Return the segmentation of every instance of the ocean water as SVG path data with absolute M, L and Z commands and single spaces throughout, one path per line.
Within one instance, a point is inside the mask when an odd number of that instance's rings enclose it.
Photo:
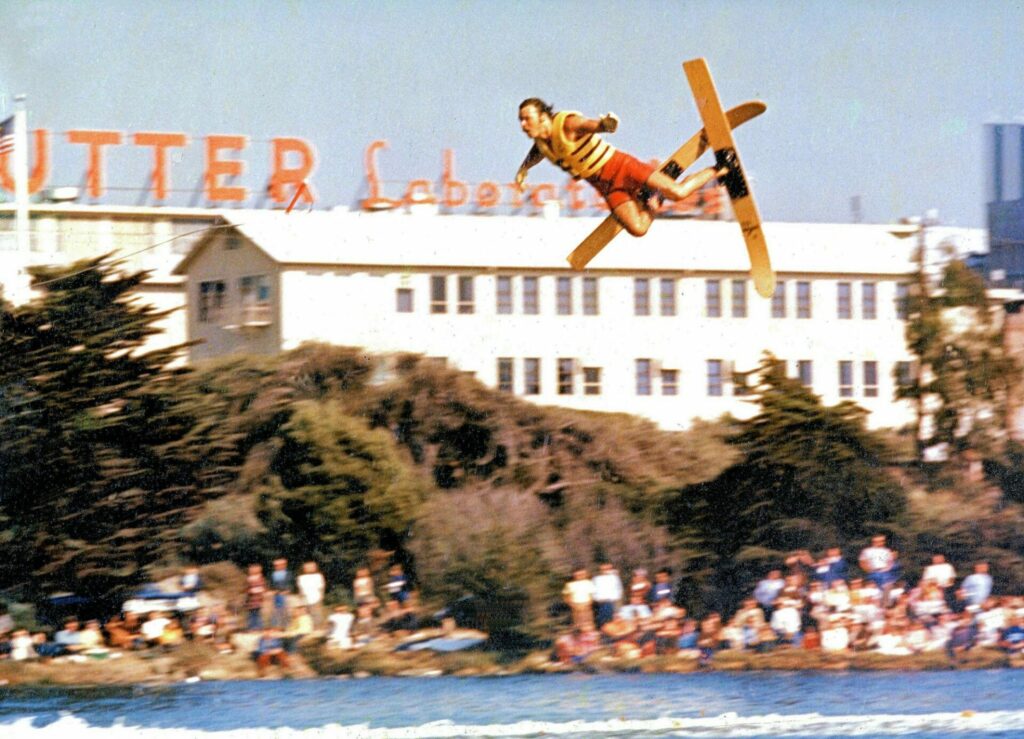
M 264 739 L 351 737 L 381 738 L 458 737 L 775 737 L 896 736 L 941 737 L 1024 737 L 1024 671 L 999 670 L 919 673 L 708 673 L 685 675 L 573 675 L 484 678 L 386 678 L 198 683 L 160 687 L 108 689 L 0 690 L 0 735 L 3 739 L 85 737 L 120 739 L 130 737 L 163 739 L 241 737 Z

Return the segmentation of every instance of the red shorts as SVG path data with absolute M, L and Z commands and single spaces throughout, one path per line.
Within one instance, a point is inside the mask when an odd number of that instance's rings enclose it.
M 638 192 L 644 187 L 647 180 L 656 169 L 654 165 L 643 162 L 617 149 L 610 159 L 597 174 L 592 176 L 587 180 L 604 198 L 612 210 L 626 202 L 637 199 Z

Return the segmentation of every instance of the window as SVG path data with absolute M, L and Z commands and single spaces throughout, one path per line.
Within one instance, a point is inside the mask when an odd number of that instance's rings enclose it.
M 558 377 L 557 378 L 558 382 L 557 386 L 559 395 L 570 395 L 574 394 L 574 374 L 575 360 L 570 358 L 559 358 L 557 366 Z
M 585 277 L 583 280 L 583 311 L 584 315 L 599 315 L 599 306 L 598 283 L 597 278 L 591 277 Z
M 674 396 L 678 394 L 678 370 L 672 369 L 663 369 L 661 372 L 661 378 L 662 394 L 668 396 Z
M 798 378 L 803 385 L 810 388 L 813 384 L 813 365 L 812 360 L 798 360 L 797 365 L 797 374 Z
M 676 315 L 676 280 L 673 278 L 662 278 L 660 281 L 660 314 L 663 316 L 672 316 Z
M 539 314 L 538 278 L 533 276 L 528 276 L 523 278 L 523 314 L 534 315 Z
M 877 306 L 876 283 L 870 282 L 862 283 L 862 318 L 866 320 L 873 320 L 877 318 Z
M 719 279 L 708 279 L 706 282 L 706 315 L 710 318 L 716 318 L 721 317 L 721 284 Z
M 864 397 L 878 397 L 878 370 L 876 361 L 864 361 L 863 366 Z
M 222 280 L 200 282 L 199 290 L 198 313 L 198 323 L 212 323 L 220 321 L 226 302 L 226 286 Z
M 524 393 L 527 395 L 536 395 L 540 394 L 541 387 L 540 382 L 540 358 L 524 358 Z
M 797 318 L 806 318 L 808 319 L 812 317 L 811 286 L 810 282 L 804 281 L 797 281 Z
M 433 314 L 447 313 L 447 281 L 445 276 L 435 275 L 431 277 L 431 299 L 430 312 Z
M 243 276 L 239 282 L 241 310 L 240 322 L 248 324 L 270 322 L 270 281 L 267 275 Z
M 473 314 L 475 309 L 474 302 L 474 278 L 471 276 L 458 276 L 458 307 L 457 309 L 459 314 Z
M 723 364 L 722 360 L 716 359 L 707 360 L 707 392 L 708 396 L 718 397 L 723 395 Z
M 650 315 L 650 282 L 648 278 L 635 278 L 634 283 L 634 311 L 636 316 L 645 316 Z
M 556 282 L 557 288 L 557 315 L 572 315 L 572 281 L 570 277 L 558 277 Z
M 914 380 L 912 372 L 912 364 L 908 361 L 900 361 L 895 364 L 894 373 L 894 378 L 896 383 L 899 388 L 908 388 L 912 386 Z
M 498 276 L 496 284 L 496 312 L 499 314 L 511 314 L 513 311 L 512 294 L 512 278 L 509 276 Z
M 851 361 L 841 360 L 838 365 L 839 369 L 839 393 L 840 397 L 853 397 L 853 364 Z
M 514 393 L 514 370 L 512 358 L 497 358 L 498 390 L 502 392 L 510 393 Z
M 397 312 L 402 313 L 411 313 L 414 311 L 413 296 L 413 290 L 410 288 L 398 288 L 396 291 L 396 304 Z
M 895 308 L 897 318 L 901 320 L 906 320 L 909 315 L 909 284 L 905 283 L 897 283 L 896 288 Z
M 847 282 L 839 282 L 837 285 L 837 317 L 840 319 L 851 319 L 852 317 L 851 290 L 852 292 L 851 283 Z
M 746 280 L 737 279 L 732 281 L 732 317 L 737 318 L 743 318 L 747 316 L 747 284 Z
M 771 316 L 774 318 L 786 318 L 786 283 L 782 281 L 777 281 L 771 304 Z
M 601 368 L 597 367 L 583 367 L 583 385 L 584 395 L 601 395 Z
M 651 395 L 651 359 L 637 359 L 635 364 L 636 370 L 636 394 L 644 396 Z

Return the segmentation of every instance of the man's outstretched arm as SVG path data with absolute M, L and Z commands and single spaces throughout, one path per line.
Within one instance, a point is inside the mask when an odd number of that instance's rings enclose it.
M 609 112 L 596 119 L 588 118 L 578 115 L 569 116 L 565 122 L 565 130 L 570 139 L 574 139 L 581 135 L 587 135 L 595 133 L 611 133 L 617 130 L 619 119 L 614 113 Z
M 537 146 L 534 144 L 521 164 L 515 177 L 515 183 L 521 190 L 524 185 L 528 170 L 544 159 L 544 157 Z

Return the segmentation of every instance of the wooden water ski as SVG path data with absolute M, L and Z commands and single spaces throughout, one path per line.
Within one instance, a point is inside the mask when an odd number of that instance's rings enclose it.
M 581 270 L 624 228 L 614 216 L 610 215 L 574 249 L 567 259 L 573 270 Z M 676 179 L 708 149 L 708 138 L 703 128 L 659 166 L 662 172 Z M 761 101 L 749 101 L 730 109 L 725 115 L 730 127 L 735 128 L 765 112 L 767 106 Z
M 720 180 L 728 192 L 736 218 L 741 228 L 751 264 L 751 273 L 758 294 L 767 299 L 774 295 L 775 277 L 770 262 L 760 217 L 741 164 L 732 135 L 733 126 L 724 112 L 706 62 L 703 58 L 683 62 L 683 67 L 694 96 L 710 146 L 715 151 L 717 169 L 727 168 L 727 173 Z

